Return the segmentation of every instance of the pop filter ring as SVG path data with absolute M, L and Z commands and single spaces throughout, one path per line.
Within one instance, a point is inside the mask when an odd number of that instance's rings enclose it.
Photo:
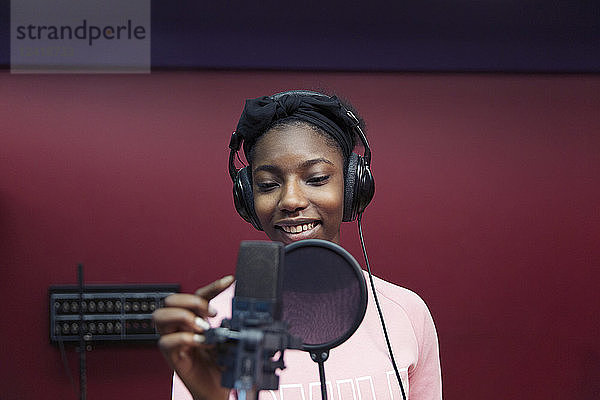
M 362 269 L 356 260 L 344 249 L 340 246 L 331 242 L 318 239 L 306 239 L 289 244 L 285 248 L 284 275 L 283 279 L 284 283 L 282 294 L 285 295 L 285 290 L 286 272 L 291 270 L 289 254 L 294 252 L 305 251 L 315 247 L 328 250 L 345 261 L 345 264 L 351 269 L 355 276 L 358 287 L 358 311 L 350 328 L 336 338 L 320 344 L 309 344 L 303 343 L 301 349 L 305 351 L 309 352 L 312 360 L 318 364 L 321 390 L 321 400 L 327 400 L 327 389 L 324 366 L 324 362 L 329 358 L 329 350 L 338 346 L 351 337 L 360 325 L 366 312 L 367 302 L 367 291 L 366 284 Z M 285 301 L 282 309 L 285 320 L 286 308 Z M 303 268 L 300 264 L 297 268 Z
M 287 262 L 287 254 L 296 251 L 304 251 L 301 249 L 309 249 L 312 247 L 324 248 L 331 251 L 345 260 L 356 276 L 359 290 L 359 309 L 353 324 L 346 332 L 337 338 L 324 343 L 316 344 L 302 344 L 302 350 L 306 351 L 314 355 L 326 353 L 331 349 L 337 347 L 351 337 L 360 325 L 366 312 L 367 302 L 367 289 L 365 279 L 361 267 L 352 255 L 342 247 L 334 243 L 328 241 L 317 239 L 306 239 L 289 244 L 285 246 L 286 260 L 286 267 L 284 270 L 288 269 Z

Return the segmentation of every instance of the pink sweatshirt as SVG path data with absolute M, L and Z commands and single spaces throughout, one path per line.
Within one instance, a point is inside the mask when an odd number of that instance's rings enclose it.
M 413 292 L 375 277 L 374 282 L 392 345 L 394 355 L 407 396 L 412 400 L 436 400 L 442 397 L 438 342 L 434 323 L 427 307 L 421 298 Z M 363 321 L 355 333 L 344 343 L 330 351 L 329 359 L 324 363 L 329 400 L 390 400 L 403 399 L 388 352 L 374 300 L 367 280 L 369 296 L 367 310 Z M 278 391 L 260 391 L 260 400 L 321 400 L 320 384 L 317 364 L 311 360 L 308 353 L 295 350 L 286 350 L 285 355 L 286 370 L 280 371 L 280 387 Z M 220 313 L 219 318 L 229 318 L 234 288 L 229 288 L 210 302 Z M 192 400 L 191 396 L 175 373 L 173 383 L 173 400 Z

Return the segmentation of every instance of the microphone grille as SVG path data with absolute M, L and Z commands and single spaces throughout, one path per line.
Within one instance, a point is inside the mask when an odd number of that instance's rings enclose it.
M 239 250 L 236 271 L 236 281 L 235 296 L 277 301 L 280 297 L 284 251 L 283 243 L 278 242 L 256 241 L 242 241 Z

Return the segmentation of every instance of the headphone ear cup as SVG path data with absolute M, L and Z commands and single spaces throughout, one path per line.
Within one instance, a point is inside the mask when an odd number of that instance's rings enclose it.
M 348 161 L 348 165 L 345 176 L 344 193 L 344 203 L 343 222 L 348 222 L 353 220 L 353 211 L 352 213 L 355 192 L 356 176 L 359 155 L 353 152 L 350 156 Z
M 356 184 L 353 211 L 353 218 L 355 218 L 364 211 L 372 199 L 374 195 L 375 188 L 374 179 L 369 167 L 363 157 L 359 157 L 356 174 Z
M 349 158 L 345 179 L 344 194 L 344 207 L 343 222 L 354 221 L 360 213 L 362 213 L 370 202 L 374 194 L 374 180 L 369 168 L 366 163 L 363 157 L 353 152 Z
M 239 215 L 245 220 L 253 225 L 257 230 L 263 230 L 254 209 L 254 202 L 252 185 L 250 176 L 249 167 L 245 167 L 238 170 L 234 183 L 233 190 L 234 204 Z

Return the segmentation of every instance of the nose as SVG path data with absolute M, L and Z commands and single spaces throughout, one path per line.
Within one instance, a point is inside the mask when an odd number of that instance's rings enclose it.
M 289 213 L 294 213 L 300 211 L 304 209 L 308 206 L 308 200 L 301 186 L 298 182 L 287 182 L 283 187 L 279 201 L 278 205 L 280 210 Z

